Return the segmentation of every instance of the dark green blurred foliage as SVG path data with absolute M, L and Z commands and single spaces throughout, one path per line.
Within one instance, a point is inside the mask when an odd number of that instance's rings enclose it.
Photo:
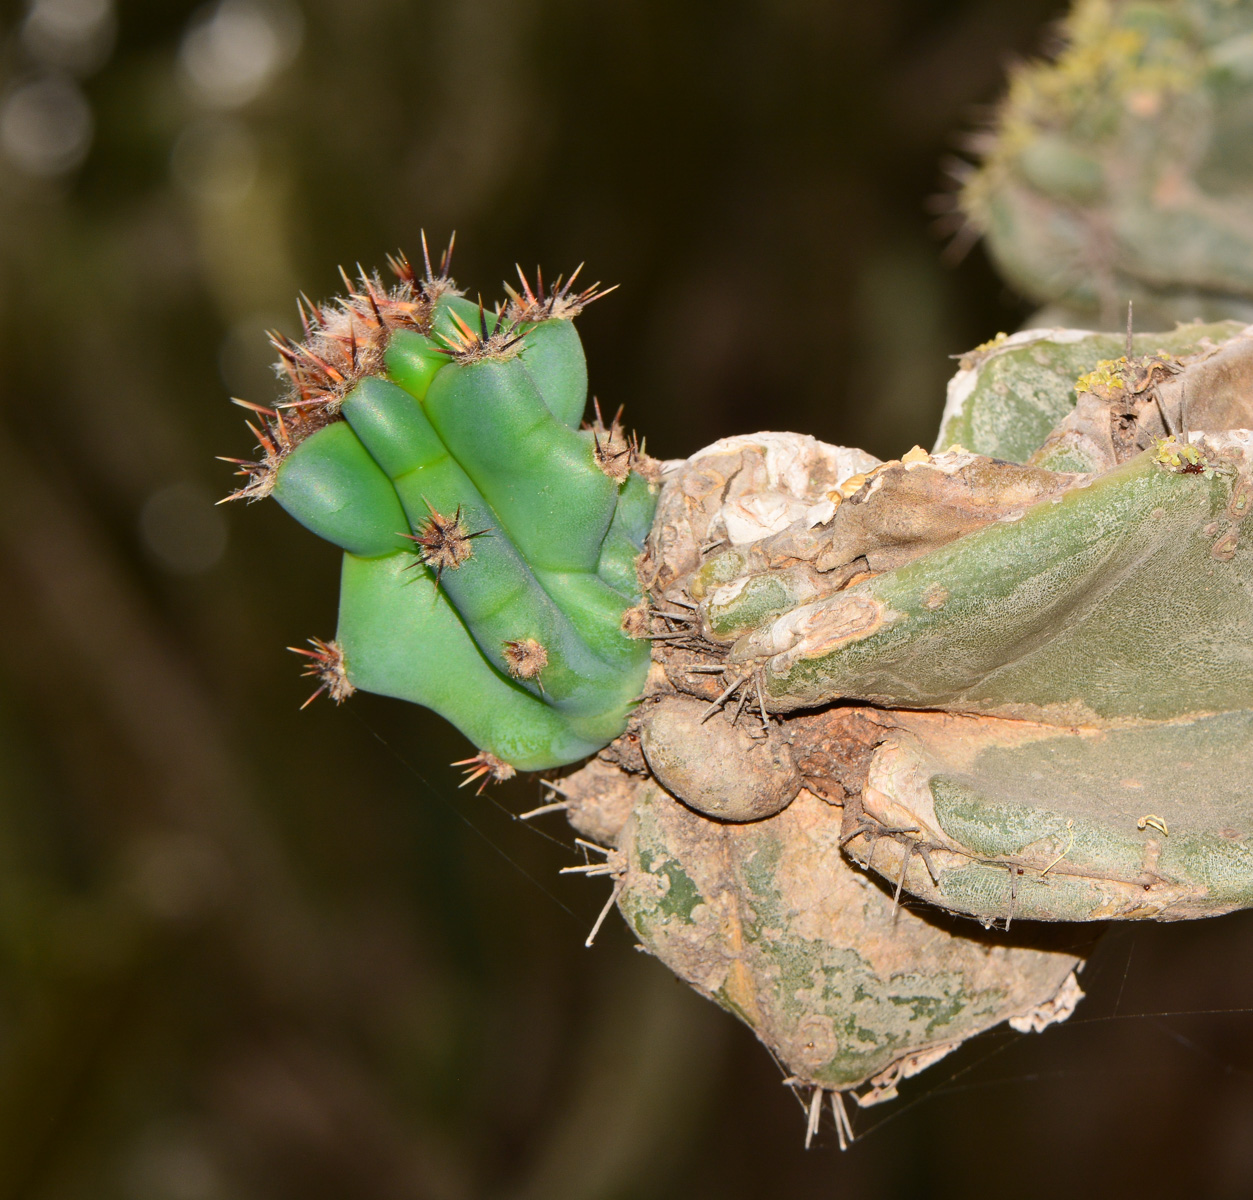
M 1025 314 L 976 255 L 955 272 L 942 266 L 923 206 L 954 137 L 997 92 L 1007 57 L 1029 52 L 1060 5 L 1042 0 L 700 2 L 231 0 L 206 8 L 163 0 L 46 0 L 0 7 L 0 629 L 0 1198 L 124 1200 L 671 1196 L 1032 1194 L 1032 1186 L 1200 1194 L 1197 1163 L 1209 1164 L 1208 1195 L 1245 1195 L 1252 1096 L 1246 1018 L 1076 1023 L 1043 1039 L 983 1040 L 891 1111 L 854 1116 L 871 1133 L 851 1156 L 800 1152 L 801 1114 L 749 1034 L 634 951 L 615 918 L 590 954 L 581 943 L 609 887 L 555 875 L 575 854 L 557 817 L 541 831 L 507 817 L 537 802 L 537 785 L 520 780 L 485 798 L 458 791 L 448 762 L 469 752 L 431 714 L 369 697 L 297 711 L 308 690 L 284 647 L 333 628 L 337 554 L 271 507 L 213 509 L 233 481 L 212 456 L 251 449 L 228 393 L 267 403 L 276 393 L 263 328 L 295 329 L 295 292 L 333 293 L 336 263 L 379 265 L 386 250 L 458 229 L 457 278 L 493 296 L 514 258 L 623 285 L 582 320 L 595 391 L 669 457 L 727 434 L 775 426 L 892 454 L 931 438 L 954 354 Z M 1237 1007 L 1249 978 L 1237 946 L 1248 922 L 1126 932 L 1089 975 L 1090 1013 Z M 1173 1176 L 1152 1150 L 1176 1137 L 1191 1149 Z

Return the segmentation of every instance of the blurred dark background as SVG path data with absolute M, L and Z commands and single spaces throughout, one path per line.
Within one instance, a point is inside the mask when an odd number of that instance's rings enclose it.
M 595 391 L 670 457 L 734 432 L 793 428 L 888 456 L 932 439 L 952 355 L 1026 318 L 977 250 L 946 267 L 926 202 L 947 187 L 941 166 L 999 93 L 1009 61 L 1039 51 L 1061 6 L 1051 0 L 226 0 L 205 6 L 169 0 L 9 0 L 0 19 L 0 1200 L 410 1200 L 808 1196 L 1253 1196 L 1253 922 L 1242 916 L 1181 928 L 1117 929 L 1083 977 L 1091 995 L 1070 1024 L 1037 1037 L 995 1032 L 913 1082 L 898 1103 L 853 1116 L 863 1139 L 842 1157 L 830 1132 L 802 1153 L 803 1114 L 753 1036 L 638 953 L 616 919 L 589 952 L 581 944 L 609 886 L 555 874 L 573 860 L 569 830 L 511 819 L 539 800 L 534 781 L 475 798 L 446 764 L 470 750 L 430 714 L 367 696 L 297 711 L 310 688 L 285 646 L 334 631 L 337 555 L 271 506 L 213 508 L 234 481 L 214 454 L 247 455 L 252 443 L 228 394 L 268 403 L 276 391 L 263 329 L 295 327 L 295 293 L 333 294 L 337 269 L 457 232 L 456 278 L 493 300 L 515 261 L 622 285 L 581 320 Z

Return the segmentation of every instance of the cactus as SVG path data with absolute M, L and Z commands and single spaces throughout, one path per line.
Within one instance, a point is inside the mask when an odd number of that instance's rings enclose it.
M 649 667 L 648 645 L 624 631 L 624 616 L 641 602 L 634 564 L 650 525 L 655 499 L 649 462 L 616 421 L 580 427 L 587 399 L 587 365 L 572 319 L 600 293 L 595 286 L 575 292 L 573 278 L 547 291 L 526 281 L 492 312 L 464 297 L 448 275 L 448 253 L 433 271 L 423 238 L 426 272 L 421 278 L 403 255 L 390 261 L 398 282 L 390 288 L 365 272 L 344 298 L 324 306 L 301 305 L 304 341 L 273 338 L 291 389 L 276 409 L 249 404 L 258 417 L 259 462 L 239 464 L 248 482 L 234 496 L 250 501 L 270 496 L 306 527 L 344 550 L 338 630 L 333 643 L 311 638 L 307 671 L 337 703 L 359 688 L 424 704 L 455 724 L 481 751 L 469 764 L 471 779 L 550 767 L 584 758 L 620 733 Z
M 841 1143 L 851 1135 L 846 1097 L 863 1107 L 894 1098 L 899 1084 L 971 1037 L 1004 1021 L 1026 1032 L 1066 1019 L 1082 995 L 1075 973 L 1082 966 L 1086 939 L 1067 926 L 984 933 L 898 906 L 900 897 L 854 867 L 840 849 L 869 817 L 857 802 L 869 768 L 898 726 L 896 713 L 845 704 L 789 712 L 779 721 L 756 676 L 741 673 L 705 624 L 712 598 L 736 588 L 736 576 L 766 545 L 832 528 L 837 514 L 859 514 L 856 497 L 883 476 L 883 464 L 859 451 L 830 447 L 802 435 L 766 434 L 725 439 L 668 470 L 642 571 L 651 591 L 656 667 L 625 735 L 556 787 L 574 827 L 603 846 L 606 859 L 586 870 L 615 878 L 613 896 L 641 945 L 701 992 L 747 1023 L 790 1073 L 790 1084 L 808 1094 L 811 1136 L 828 1095 Z M 778 593 L 763 586 L 744 621 L 770 622 L 769 610 L 820 588 L 854 588 L 856 575 L 838 565 L 824 572 L 793 555 Z
M 1072 324 L 1114 324 L 1132 296 L 1141 327 L 1168 328 L 1173 321 L 1232 316 L 1253 321 L 1253 157 L 1248 131 L 1253 102 L 1253 55 L 1248 36 L 1253 7 L 1248 0 L 1078 0 L 1062 27 L 1064 46 L 1054 61 L 1032 64 L 1017 70 L 991 130 L 973 140 L 982 165 L 965 180 L 959 199 L 972 231 L 983 234 L 997 267 L 1012 285 L 1037 302 L 1056 305 L 1048 319 Z
M 400 285 L 386 292 L 374 278 L 310 320 L 306 344 L 280 343 L 296 390 L 258 429 L 265 458 L 247 466 L 246 499 L 267 495 L 345 550 L 338 640 L 313 645 L 309 670 L 337 701 L 359 686 L 426 704 L 452 719 L 483 751 L 470 764 L 475 778 L 591 760 L 557 786 L 570 819 L 607 854 L 587 872 L 614 877 L 614 899 L 644 947 L 752 1027 L 818 1104 L 829 1093 L 842 1137 L 850 1131 L 844 1095 L 866 1104 L 893 1096 L 899 1080 L 1000 1021 L 1040 1029 L 1074 1009 L 1083 951 L 1068 930 L 1007 934 L 1014 922 L 1199 917 L 1253 904 L 1253 811 L 1239 764 L 1253 747 L 1252 558 L 1240 532 L 1253 498 L 1253 332 L 1232 321 L 1132 339 L 1118 358 L 1108 336 L 1053 330 L 1001 338 L 963 358 L 941 431 L 974 442 L 886 461 L 795 434 L 730 437 L 660 474 L 613 425 L 574 430 L 583 403 L 582 360 L 569 318 L 593 293 L 522 294 L 492 315 L 457 296 L 442 271 L 419 280 L 399 262 Z M 1005 929 L 999 941 L 898 908 L 903 894 Z
M 615 899 L 640 943 L 698 990 L 745 1021 L 810 1094 L 810 1132 L 827 1093 L 842 1142 L 850 1132 L 845 1096 L 864 1106 L 893 1097 L 899 1081 L 1001 1020 L 1032 1030 L 1066 1018 L 1081 995 L 1074 973 L 1085 954 L 1068 922 L 1206 916 L 1253 904 L 1253 812 L 1244 765 L 1253 749 L 1253 663 L 1247 653 L 1253 562 L 1239 532 L 1253 497 L 1253 332 L 1230 322 L 1136 342 L 1115 359 L 1107 337 L 1070 331 L 1035 331 L 971 352 L 951 387 L 945 430 L 962 426 L 983 453 L 956 446 L 887 463 L 795 434 L 728 438 L 669 468 L 641 573 L 650 590 L 657 666 L 625 736 L 560 785 L 574 826 L 604 843 Z M 905 894 L 980 921 L 988 933 L 896 907 Z M 995 406 L 1051 415 L 1025 430 Z
M 852 1135 L 845 1096 L 863 1106 L 894 1097 L 898 1083 L 994 1024 L 1037 1030 L 1067 1017 L 1081 996 L 1076 976 L 1101 921 L 1198 918 L 1253 905 L 1253 654 L 1253 555 L 1242 529 L 1253 500 L 1253 325 L 1253 258 L 1246 144 L 1253 0 L 1077 0 L 1058 61 L 1020 70 L 962 203 L 1012 283 L 1061 312 L 1113 315 L 1130 294 L 1143 327 L 1206 316 L 1163 332 L 1117 335 L 1054 327 L 999 336 L 962 357 L 935 446 L 888 462 L 797 434 L 728 438 L 662 470 L 601 416 L 580 432 L 587 373 L 571 320 L 598 292 L 528 287 L 489 313 L 457 292 L 444 265 L 420 279 L 402 258 L 392 290 L 365 275 L 343 300 L 307 314 L 304 343 L 278 342 L 293 391 L 256 429 L 263 453 L 239 496 L 268 496 L 345 551 L 338 636 L 306 651 L 309 672 L 337 702 L 359 687 L 429 705 L 478 745 L 471 779 L 583 762 L 533 815 L 559 809 L 605 858 L 569 870 L 614 880 L 589 944 L 615 901 L 642 947 L 751 1027 L 809 1094 L 810 1137 L 828 1094 L 842 1145 Z M 980 922 L 936 921 L 927 904 Z

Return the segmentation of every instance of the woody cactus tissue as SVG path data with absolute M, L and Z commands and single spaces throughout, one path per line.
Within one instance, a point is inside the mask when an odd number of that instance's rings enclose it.
M 900 1080 L 994 1023 L 1039 1030 L 1073 1010 L 1084 946 L 1070 922 L 1207 916 L 1253 903 L 1253 791 L 1246 766 L 1253 748 L 1253 557 L 1242 531 L 1253 489 L 1253 333 L 1233 322 L 1126 340 L 1071 330 L 1029 331 L 973 350 L 952 383 L 940 442 L 887 463 L 790 433 L 727 439 L 668 469 L 641 576 L 652 601 L 655 669 L 625 736 L 561 785 L 570 820 L 603 843 L 619 906 L 641 943 L 696 987 L 747 1022 L 811 1095 L 811 1132 L 829 1092 L 841 1140 L 849 1133 L 844 1095 L 866 1105 L 893 1096 Z M 938 923 L 923 909 L 897 907 L 904 892 L 982 925 Z M 1005 415 L 1016 408 L 1053 427 L 1032 437 Z

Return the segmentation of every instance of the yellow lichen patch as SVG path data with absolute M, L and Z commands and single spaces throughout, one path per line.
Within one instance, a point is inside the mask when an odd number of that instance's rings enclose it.
M 1079 377 L 1074 384 L 1075 393 L 1091 393 L 1108 398 L 1107 392 L 1115 390 L 1125 390 L 1127 386 L 1121 374 L 1129 361 L 1125 355 L 1117 360 L 1101 360 L 1093 370 Z
M 977 354 L 987 352 L 1000 346 L 1007 340 L 1009 335 L 1005 331 L 1000 331 L 994 337 L 975 347 L 970 353 Z
M 1198 448 L 1192 444 L 1182 443 L 1173 437 L 1156 440 L 1153 461 L 1180 473 L 1201 473 L 1207 469 L 1208 463 Z
M 900 461 L 905 464 L 923 462 L 929 462 L 931 455 L 920 446 L 916 445 L 902 457 Z

